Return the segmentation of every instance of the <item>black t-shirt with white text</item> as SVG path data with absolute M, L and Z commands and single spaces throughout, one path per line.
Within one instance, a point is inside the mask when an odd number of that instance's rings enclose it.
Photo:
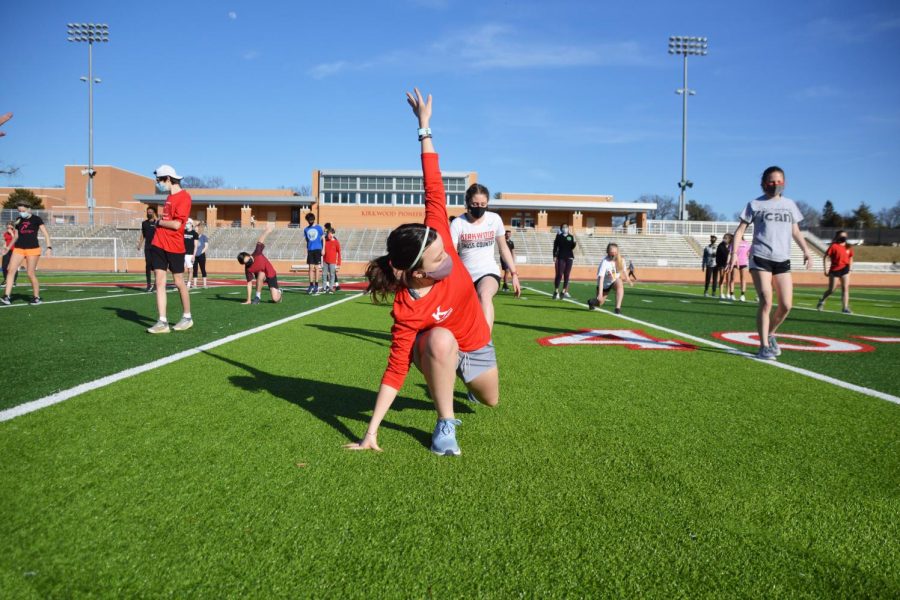
M 194 252 L 195 244 L 200 235 L 197 232 L 192 230 L 191 232 L 185 231 L 184 236 L 185 250 L 185 254 L 192 255 Z
M 38 233 L 40 227 L 44 224 L 43 220 L 38 216 L 33 214 L 26 218 L 18 218 L 14 223 L 15 227 L 18 232 L 18 239 L 16 242 L 16 247 L 22 249 L 32 249 L 39 248 Z

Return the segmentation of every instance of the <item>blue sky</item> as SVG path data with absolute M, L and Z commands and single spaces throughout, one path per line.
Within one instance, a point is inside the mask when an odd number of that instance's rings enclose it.
M 79 77 L 86 74 L 87 47 L 66 42 L 66 22 L 107 22 L 111 43 L 95 47 L 94 69 L 103 82 L 95 88 L 95 162 L 147 173 L 164 161 L 186 174 L 222 176 L 231 187 L 270 187 L 308 185 L 313 168 L 417 169 L 416 125 L 404 101 L 404 91 L 416 85 L 435 95 L 434 138 L 445 170 L 475 170 L 491 191 L 611 194 L 625 202 L 646 193 L 677 195 L 681 139 L 681 59 L 666 54 L 668 35 L 708 36 L 709 56 L 689 59 L 690 86 L 688 176 L 696 185 L 689 196 L 730 216 L 758 192 L 759 172 L 774 162 L 787 170 L 787 195 L 820 208 L 828 198 L 844 213 L 865 201 L 877 210 L 900 201 L 900 4 L 894 1 L 714 2 L 537 2 L 430 0 L 302 2 L 228 1 L 138 3 L 91 1 L 12 3 L 5 8 L 0 50 L 4 59 L 0 112 L 15 112 L 0 143 L 0 162 L 22 167 L 17 177 L 0 179 L 0 185 L 49 185 L 62 183 L 64 165 L 87 161 L 87 92 Z

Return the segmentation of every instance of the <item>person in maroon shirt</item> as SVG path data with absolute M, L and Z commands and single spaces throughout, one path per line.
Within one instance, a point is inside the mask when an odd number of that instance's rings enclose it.
M 184 229 L 190 214 L 192 200 L 190 195 L 180 185 L 182 178 L 170 165 L 162 165 L 155 171 L 157 192 L 168 194 L 161 217 L 157 220 L 157 225 L 151 245 L 151 265 L 154 269 L 156 285 L 156 299 L 159 316 L 158 322 L 147 330 L 151 333 L 169 333 L 170 329 L 167 317 L 167 304 L 166 285 L 167 271 L 172 271 L 174 284 L 179 293 L 183 309 L 183 317 L 171 328 L 177 331 L 187 330 L 193 326 L 189 292 L 184 279 L 185 261 Z
M 247 283 L 247 300 L 242 304 L 259 304 L 264 280 L 269 288 L 273 302 L 278 303 L 282 300 L 283 295 L 278 284 L 277 274 L 272 264 L 263 253 L 265 246 L 264 241 L 273 229 L 270 225 L 263 233 L 258 240 L 253 253 L 241 252 L 236 259 L 244 266 Z M 256 293 L 254 298 L 252 292 L 255 281 Z

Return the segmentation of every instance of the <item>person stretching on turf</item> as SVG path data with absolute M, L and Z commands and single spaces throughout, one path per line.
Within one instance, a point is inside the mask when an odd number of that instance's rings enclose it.
M 781 352 L 774 334 L 787 317 L 792 307 L 793 293 L 790 259 L 791 241 L 792 236 L 803 252 L 805 269 L 809 269 L 811 262 L 809 251 L 798 224 L 804 218 L 794 201 L 782 196 L 785 185 L 785 173 L 780 167 L 772 166 L 765 170 L 761 178 L 761 184 L 764 194 L 748 203 L 740 216 L 741 223 L 734 234 L 734 239 L 740 239 L 751 222 L 754 226 L 750 255 L 749 267 L 759 301 L 757 316 L 757 328 L 760 345 L 756 358 L 775 361 Z M 737 256 L 733 248 L 727 269 L 732 270 L 737 264 Z M 770 316 L 773 300 L 773 286 L 779 300 L 774 316 Z
M 624 260 L 618 253 L 618 247 L 616 243 L 609 243 L 606 249 L 607 255 L 602 259 L 597 272 L 597 290 L 596 297 L 588 300 L 588 306 L 591 311 L 604 304 L 611 290 L 615 288 L 616 297 L 615 314 L 621 314 L 621 306 L 624 295 L 624 282 L 627 278 Z M 629 281 L 630 286 L 634 284 Z
M 393 318 L 391 351 L 377 396 L 374 411 L 363 439 L 344 447 L 353 450 L 380 450 L 377 441 L 378 428 L 401 388 L 412 362 L 423 374 L 438 415 L 438 420 L 432 436 L 431 451 L 439 455 L 457 455 L 461 453 L 456 438 L 456 428 L 461 422 L 455 418 L 453 402 L 454 381 L 457 374 L 483 404 L 494 407 L 499 401 L 498 369 L 490 332 L 469 274 L 452 244 L 446 208 L 446 197 L 437 155 L 434 149 L 429 124 L 432 111 L 432 97 L 424 99 L 417 88 L 414 96 L 407 93 L 407 99 L 418 119 L 425 192 L 425 222 L 405 224 L 393 230 L 387 240 L 387 254 L 371 261 L 367 268 L 368 291 L 376 303 L 393 295 Z
M 260 304 L 263 281 L 268 285 L 273 302 L 278 303 L 282 298 L 282 292 L 279 288 L 276 271 L 268 259 L 264 256 L 265 240 L 274 227 L 268 227 L 262 234 L 258 240 L 253 253 L 240 252 L 237 258 L 238 262 L 244 266 L 247 283 L 247 300 L 241 304 Z M 254 282 L 256 287 L 255 297 L 253 293 Z

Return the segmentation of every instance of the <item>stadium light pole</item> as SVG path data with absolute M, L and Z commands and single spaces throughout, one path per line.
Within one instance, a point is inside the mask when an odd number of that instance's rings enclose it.
M 701 56 L 707 55 L 708 41 L 707 37 L 681 36 L 669 36 L 668 53 L 683 55 L 683 87 L 674 92 L 682 96 L 683 102 L 682 153 L 682 160 L 681 179 L 678 184 L 680 190 L 679 203 L 679 220 L 685 220 L 685 189 L 693 187 L 693 183 L 686 178 L 687 131 L 687 104 L 689 95 L 695 95 L 695 91 L 689 89 L 687 85 L 688 63 L 687 59 L 688 55 Z
M 94 42 L 109 42 L 109 29 L 107 24 L 85 23 L 67 23 L 68 42 L 88 42 L 88 76 L 79 78 L 88 83 L 89 109 L 89 156 L 87 172 L 82 172 L 88 176 L 87 193 L 87 202 L 89 213 L 89 225 L 94 226 L 94 209 L 93 180 L 95 173 L 93 166 L 93 84 L 102 81 L 93 77 L 92 62 L 92 48 Z

